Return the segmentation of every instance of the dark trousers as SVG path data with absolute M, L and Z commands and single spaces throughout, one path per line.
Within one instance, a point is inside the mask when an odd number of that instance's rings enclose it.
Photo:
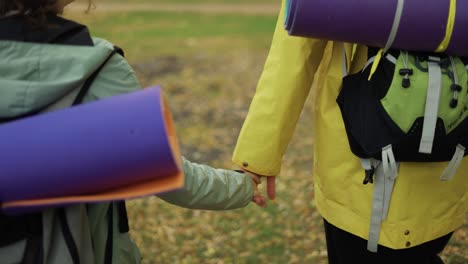
M 420 245 L 407 249 L 395 250 L 388 248 L 379 245 L 377 253 L 373 253 L 367 250 L 367 240 L 358 237 L 336 227 L 324 220 L 326 238 L 329 264 L 387 264 L 444 264 L 438 254 L 442 252 L 452 235 L 452 233 Z

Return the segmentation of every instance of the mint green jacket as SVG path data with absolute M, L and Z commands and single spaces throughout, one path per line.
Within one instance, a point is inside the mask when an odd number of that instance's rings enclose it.
M 98 68 L 113 50 L 113 45 L 105 40 L 94 38 L 95 47 L 37 44 L 9 41 L 0 41 L 0 118 L 14 117 L 43 107 L 60 100 L 82 86 L 84 81 Z M 187 208 L 214 210 L 224 210 L 244 207 L 251 201 L 253 194 L 253 182 L 248 176 L 233 171 L 217 170 L 207 166 L 195 164 L 183 158 L 183 166 L 186 179 L 185 189 L 159 196 L 166 201 Z M 67 217 L 73 237 L 78 247 L 81 263 L 92 264 L 103 264 L 108 230 L 106 213 L 110 203 L 101 203 L 88 206 L 78 205 L 67 208 Z M 120 94 L 130 92 L 141 88 L 134 72 L 124 58 L 117 54 L 113 56 L 98 75 L 84 99 L 84 103 Z M 52 209 L 43 212 L 44 264 L 66 264 L 72 261 L 61 233 L 56 211 Z M 119 232 L 116 220 L 114 226 L 113 263 L 140 263 L 140 253 L 128 234 Z M 2 263 L 18 263 L 22 256 L 25 248 L 25 240 L 0 249 L 0 258 Z M 114 218 L 117 218 L 117 213 L 114 209 Z

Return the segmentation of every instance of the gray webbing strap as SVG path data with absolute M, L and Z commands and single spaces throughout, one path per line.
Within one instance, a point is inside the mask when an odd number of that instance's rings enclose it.
M 379 238 L 380 234 L 384 204 L 384 199 L 383 195 L 385 191 L 385 178 L 383 174 L 382 166 L 376 168 L 376 173 L 374 181 L 374 189 L 372 205 L 371 217 L 367 248 L 370 252 L 377 252 Z
M 25 240 L 20 240 L 20 241 L 4 246 L 0 247 L 0 256 L 2 256 L 2 263 L 21 263 L 21 258 L 22 260 L 27 246 L 27 241 Z
M 457 72 L 456 63 L 454 57 L 451 56 L 449 57 L 451 64 L 454 80 L 454 84 L 459 84 L 458 74 Z
M 80 88 L 76 88 L 60 99 L 42 111 L 40 112 L 44 113 L 47 112 L 51 112 L 57 110 L 63 109 L 71 106 L 80 91 Z
M 343 44 L 342 53 L 342 73 L 343 77 L 346 77 L 348 74 L 347 59 L 345 45 L 343 42 L 342 46 Z
M 365 170 L 370 170 L 374 167 L 374 168 L 377 166 L 374 166 L 374 161 L 373 159 L 368 159 L 360 158 L 362 168 Z
M 384 48 L 384 55 L 391 47 L 396 37 L 399 27 L 403 11 L 404 4 L 404 0 L 398 0 L 396 9 L 394 19 L 390 33 Z
M 465 151 L 465 147 L 460 144 L 458 144 L 456 148 L 456 150 L 449 164 L 440 177 L 441 182 L 442 181 L 448 181 L 452 179 L 459 167 L 464 156 Z
M 391 196 L 393 189 L 393 184 L 396 179 L 398 175 L 398 164 L 395 160 L 391 145 L 387 145 L 389 146 L 384 147 L 382 151 L 382 163 L 383 171 L 385 178 L 384 207 L 382 216 L 382 220 L 385 220 L 388 214 L 389 207 Z
M 453 74 L 454 82 L 455 85 L 459 85 L 459 81 L 458 74 L 456 66 L 455 60 L 451 55 L 449 58 L 450 60 Z M 453 99 L 458 100 L 459 94 L 460 93 L 456 90 L 454 91 L 453 92 Z
M 366 63 L 361 72 L 364 72 L 367 68 L 368 67 L 374 62 L 375 58 L 375 56 L 374 56 L 370 58 L 369 59 Z
M 422 135 L 420 143 L 419 152 L 421 153 L 430 154 L 432 150 L 435 133 L 436 126 L 438 115 L 439 103 L 441 90 L 442 76 L 441 69 L 439 63 L 441 58 L 429 56 L 428 65 L 428 70 L 429 82 L 428 86 L 425 106 L 425 110 Z
M 397 63 L 397 59 L 392 55 L 388 53 L 385 57 L 386 57 L 387 60 L 396 65 Z
M 398 167 L 399 163 L 395 162 L 391 146 L 391 144 L 383 149 L 382 154 L 382 166 L 377 166 L 376 169 L 372 207 L 367 249 L 372 252 L 377 252 L 382 222 L 387 218 L 391 197 L 398 172 Z
M 388 61 L 396 65 L 397 61 L 397 60 L 394 56 L 389 53 L 387 53 L 385 57 Z M 365 65 L 361 71 L 362 72 L 364 72 L 367 68 L 369 66 L 374 62 L 375 58 L 375 56 L 374 56 L 370 58 L 369 59 L 366 63 Z

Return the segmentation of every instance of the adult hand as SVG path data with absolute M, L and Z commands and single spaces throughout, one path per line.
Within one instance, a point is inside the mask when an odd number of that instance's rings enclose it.
M 274 176 L 265 176 L 263 177 L 267 177 L 267 194 L 270 200 L 274 200 L 275 198 L 276 193 L 275 187 L 275 183 L 276 177 Z
M 244 169 L 242 170 L 252 176 L 254 176 L 260 180 L 259 185 L 261 182 L 261 178 L 266 177 L 267 179 L 267 195 L 270 200 L 274 200 L 275 198 L 276 193 L 275 192 L 275 176 L 270 176 L 260 175 Z M 263 195 L 262 197 L 264 198 Z M 257 190 L 258 192 L 258 189 Z

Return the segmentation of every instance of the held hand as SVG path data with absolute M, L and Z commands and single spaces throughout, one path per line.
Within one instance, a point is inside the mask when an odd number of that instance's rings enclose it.
M 257 179 L 259 180 L 254 180 L 257 184 L 257 185 L 261 183 L 261 178 L 266 176 L 267 180 L 267 195 L 270 200 L 274 200 L 275 198 L 275 179 L 277 179 L 273 176 L 267 176 L 259 175 L 249 171 L 245 170 L 242 170 L 246 173 L 253 179 Z M 261 194 L 256 186 L 255 191 L 254 200 L 257 194 L 257 197 L 261 197 L 262 204 L 260 204 L 254 201 L 256 203 L 260 205 L 261 206 L 266 207 L 266 201 L 265 197 Z
M 243 172 L 250 176 L 254 183 L 254 192 L 253 196 L 252 201 L 258 205 L 265 208 L 267 207 L 266 199 L 261 193 L 258 189 L 258 185 L 261 184 L 261 178 L 254 174 L 247 171 L 245 171 Z

